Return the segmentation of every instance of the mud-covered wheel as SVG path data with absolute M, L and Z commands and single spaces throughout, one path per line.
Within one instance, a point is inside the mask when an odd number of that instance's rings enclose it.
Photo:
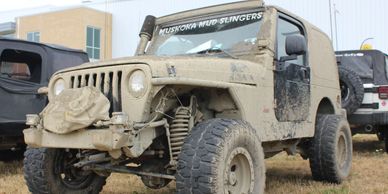
M 106 177 L 99 176 L 91 171 L 84 171 L 78 168 L 73 167 L 74 163 L 78 162 L 76 155 L 77 152 L 73 150 L 67 151 L 63 149 L 58 149 L 41 148 L 37 149 L 29 149 L 25 152 L 24 167 L 24 176 L 30 192 L 32 193 L 63 194 L 86 194 L 96 194 L 101 191 L 106 182 Z
M 338 67 L 339 73 L 340 82 L 341 96 L 342 108 L 346 109 L 347 113 L 347 114 L 351 114 L 355 112 L 361 105 L 363 100 L 364 94 L 364 90 L 363 83 L 361 79 L 357 74 L 357 73 L 350 69 L 340 66 Z
M 204 194 L 221 193 L 232 194 L 251 193 L 260 194 L 264 192 L 265 184 L 265 174 L 264 155 L 261 143 L 254 130 L 249 124 L 243 121 L 223 119 L 214 119 L 203 122 L 194 127 L 190 134 L 186 139 L 178 159 L 177 172 L 176 177 L 177 193 L 182 194 L 193 194 L 200 193 Z
M 315 180 L 332 182 L 333 183 L 340 183 L 348 177 L 350 173 L 352 160 L 352 138 L 350 128 L 348 122 L 342 116 L 334 115 L 318 115 L 317 118 L 314 138 L 313 138 L 309 157 L 310 165 L 313 177 Z

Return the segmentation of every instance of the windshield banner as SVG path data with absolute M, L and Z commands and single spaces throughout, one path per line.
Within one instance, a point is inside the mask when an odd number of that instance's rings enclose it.
M 181 32 L 189 30 L 193 30 L 199 28 L 209 27 L 217 25 L 229 24 L 230 23 L 243 22 L 260 20 L 262 18 L 263 14 L 262 12 L 259 12 L 255 13 L 250 13 L 233 16 L 229 16 L 215 19 L 211 19 L 197 22 L 190 23 L 174 26 L 163 28 L 159 31 L 159 35 L 164 35 L 171 34 L 179 32 Z

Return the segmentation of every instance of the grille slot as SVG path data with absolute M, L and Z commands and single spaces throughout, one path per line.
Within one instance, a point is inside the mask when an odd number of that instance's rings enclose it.
M 116 72 L 110 71 L 112 72 L 91 73 L 71 76 L 70 79 L 71 83 L 70 84 L 71 88 L 79 88 L 87 86 L 92 86 L 98 89 L 109 99 L 110 103 L 110 113 L 115 112 L 121 112 L 121 87 L 122 75 L 122 71 L 114 71 Z

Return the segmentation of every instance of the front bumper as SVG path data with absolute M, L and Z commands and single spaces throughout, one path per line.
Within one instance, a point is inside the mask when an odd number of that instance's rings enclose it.
M 59 134 L 51 132 L 43 128 L 41 124 L 41 120 L 38 115 L 27 115 L 27 124 L 31 127 L 23 131 L 24 135 L 25 143 L 31 147 L 37 148 L 41 147 L 48 148 L 88 149 L 91 150 L 108 151 L 112 157 L 117 158 L 124 152 L 127 157 L 139 157 L 152 143 L 155 138 L 163 134 L 163 131 L 156 129 L 163 126 L 168 128 L 168 124 L 166 119 L 145 123 L 135 123 L 129 127 L 128 123 L 128 116 L 124 113 L 114 113 L 110 121 L 100 122 L 95 123 L 96 128 L 90 129 L 91 128 L 77 130 L 66 134 Z
M 348 116 L 348 120 L 350 124 L 357 125 L 363 125 L 367 124 L 374 125 L 384 125 L 388 124 L 388 112 L 378 112 L 380 113 L 361 114 L 353 114 Z
M 119 149 L 123 147 L 130 146 L 131 143 L 129 134 L 122 132 L 116 132 L 109 129 L 105 129 L 81 130 L 77 131 L 67 134 L 56 134 L 42 129 L 32 128 L 28 128 L 23 131 L 24 135 L 25 143 L 32 147 L 64 148 L 83 149 L 95 149 L 103 151 L 110 151 Z

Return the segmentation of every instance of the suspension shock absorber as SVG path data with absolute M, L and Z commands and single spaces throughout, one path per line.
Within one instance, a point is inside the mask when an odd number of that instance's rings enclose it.
M 188 135 L 195 123 L 194 124 L 195 117 L 197 113 L 197 106 L 196 97 L 192 96 L 190 100 L 190 104 L 188 107 L 182 106 L 178 107 L 176 111 L 175 112 L 175 118 L 173 119 L 169 129 L 170 135 L 171 156 L 172 156 L 171 160 L 173 161 L 177 161 L 179 155 L 185 139 Z
M 180 155 L 181 147 L 183 146 L 184 140 L 187 136 L 189 132 L 190 128 L 190 123 L 191 113 L 190 108 L 186 107 L 179 107 L 175 113 L 175 117 L 170 126 L 170 136 L 171 148 L 173 160 L 177 160 L 179 153 Z

